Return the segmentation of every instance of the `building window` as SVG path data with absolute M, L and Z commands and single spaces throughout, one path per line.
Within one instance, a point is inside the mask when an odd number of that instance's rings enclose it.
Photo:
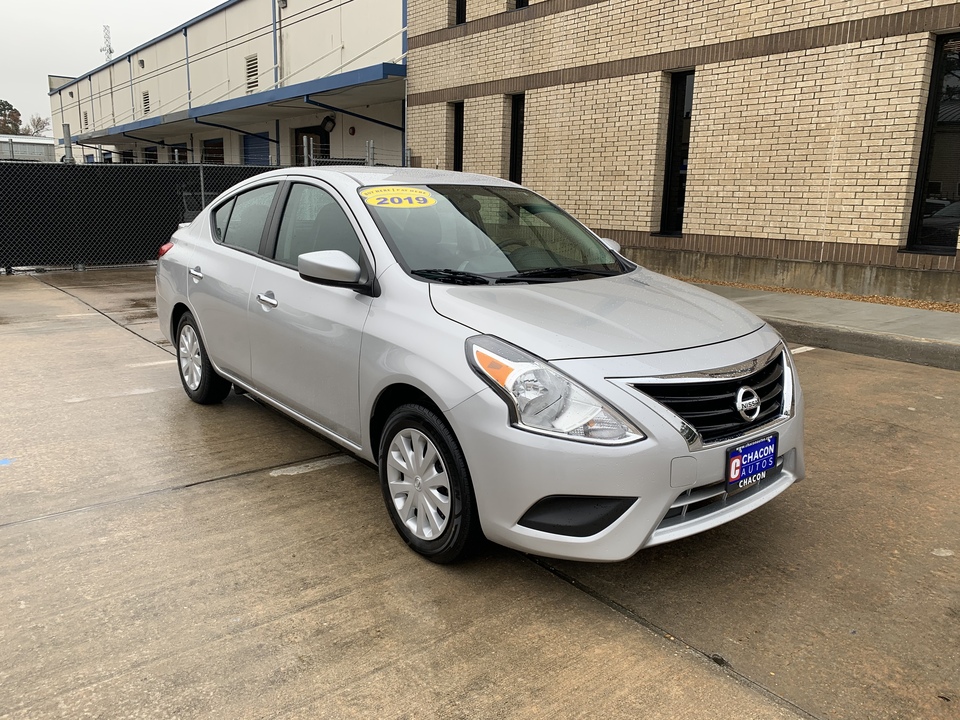
M 131 150 L 122 150 L 121 153 L 121 164 L 133 164 L 135 160 L 134 159 L 134 152 Z
M 674 73 L 671 82 L 671 91 L 668 124 L 666 162 L 660 232 L 666 234 L 680 234 L 682 229 L 693 98 L 694 72 Z
M 520 94 L 511 96 L 510 146 L 509 151 L 509 166 L 508 179 L 513 182 L 522 183 L 522 167 L 523 145 L 525 101 L 525 95 Z
M 515 0 L 515 9 L 521 9 L 529 6 L 529 0 Z
M 203 139 L 202 147 L 201 162 L 209 164 L 224 164 L 224 142 L 223 138 Z
M 246 93 L 249 94 L 256 92 L 258 85 L 258 56 L 255 54 L 245 58 L 246 76 Z
M 144 115 L 149 115 L 151 107 L 149 91 L 142 91 L 142 103 L 143 111 Z
M 158 150 L 156 146 L 144 148 L 143 153 L 143 162 L 146 164 L 158 164 Z
M 453 146 L 452 169 L 455 171 L 463 171 L 464 125 L 464 102 L 449 103 L 453 117 Z
M 467 7 L 466 9 L 467 0 L 450 0 L 452 4 L 453 25 L 454 23 L 456 25 L 466 23 L 467 19 Z
M 960 225 L 960 164 L 955 160 L 960 154 L 960 35 L 949 35 L 938 38 L 928 101 L 917 186 L 907 247 L 911 251 L 932 254 L 956 255 Z

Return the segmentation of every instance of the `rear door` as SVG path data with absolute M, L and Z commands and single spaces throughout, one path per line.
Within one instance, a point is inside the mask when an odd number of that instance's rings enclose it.
M 296 268 L 299 254 L 317 250 L 341 250 L 372 272 L 373 268 L 354 217 L 334 190 L 318 182 L 295 182 L 289 185 L 278 222 L 273 252 L 258 264 L 252 288 L 249 322 L 253 373 L 259 388 L 276 400 L 353 443 L 360 443 L 359 366 L 361 335 L 373 299 L 351 289 L 318 284 L 301 278 Z
M 189 266 L 188 299 L 198 323 L 207 352 L 216 367 L 245 381 L 252 377 L 247 312 L 249 297 L 269 218 L 277 195 L 279 180 L 239 192 L 213 209 L 210 224 L 212 238 L 198 244 Z

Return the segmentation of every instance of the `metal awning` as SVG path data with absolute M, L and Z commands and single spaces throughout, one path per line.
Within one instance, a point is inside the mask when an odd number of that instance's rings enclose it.
M 318 104 L 345 110 L 404 100 L 405 94 L 406 65 L 382 63 L 372 66 L 209 104 L 95 131 L 73 135 L 73 142 L 89 145 L 126 145 L 134 143 L 155 142 L 161 146 L 165 138 L 197 132 L 210 124 L 239 132 L 246 132 L 243 127 L 273 121 L 316 114 Z

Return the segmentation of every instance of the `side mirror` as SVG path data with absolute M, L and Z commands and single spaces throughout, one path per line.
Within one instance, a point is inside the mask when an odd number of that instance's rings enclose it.
M 612 239 L 608 238 L 600 238 L 601 241 L 606 247 L 614 252 L 619 254 L 621 250 L 621 245 L 616 241 Z
M 361 268 L 357 262 L 343 251 L 337 250 L 328 250 L 326 251 L 317 251 L 301 254 L 298 258 L 298 270 L 302 277 L 309 280 L 327 283 L 353 285 L 359 282 L 362 272 Z

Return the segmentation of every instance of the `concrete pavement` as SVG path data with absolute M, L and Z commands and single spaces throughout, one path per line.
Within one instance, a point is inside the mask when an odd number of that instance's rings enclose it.
M 0 363 L 6 369 L 0 415 L 0 718 L 340 718 L 504 718 L 508 717 L 797 718 L 803 713 L 671 638 L 656 634 L 515 553 L 491 546 L 475 561 L 451 568 L 429 564 L 405 548 L 386 517 L 374 472 L 247 398 L 233 395 L 220 407 L 200 407 L 184 397 L 169 351 L 143 338 L 153 333 L 132 308 L 151 288 L 146 272 L 125 270 L 0 279 Z
M 468 565 L 440 569 L 405 551 L 385 516 L 373 472 L 249 399 L 231 395 L 222 407 L 200 408 L 185 399 L 151 313 L 152 270 L 142 268 L 0 278 L 0 361 L 12 370 L 0 416 L 0 564 L 5 612 L 0 622 L 0 718 L 92 717 L 582 717 L 903 719 L 956 717 L 960 701 L 960 605 L 956 449 L 960 442 L 960 383 L 952 372 L 821 350 L 796 355 L 807 400 L 807 479 L 763 509 L 706 534 L 643 552 L 625 563 L 602 565 L 533 560 L 494 546 Z M 934 312 L 896 327 L 916 344 L 942 323 L 936 343 L 947 343 L 958 316 Z M 810 298 L 772 293 L 743 299 L 794 319 Z M 841 327 L 836 305 L 817 303 L 821 326 Z M 889 329 L 896 313 L 869 321 Z M 902 309 L 871 305 L 866 314 Z

